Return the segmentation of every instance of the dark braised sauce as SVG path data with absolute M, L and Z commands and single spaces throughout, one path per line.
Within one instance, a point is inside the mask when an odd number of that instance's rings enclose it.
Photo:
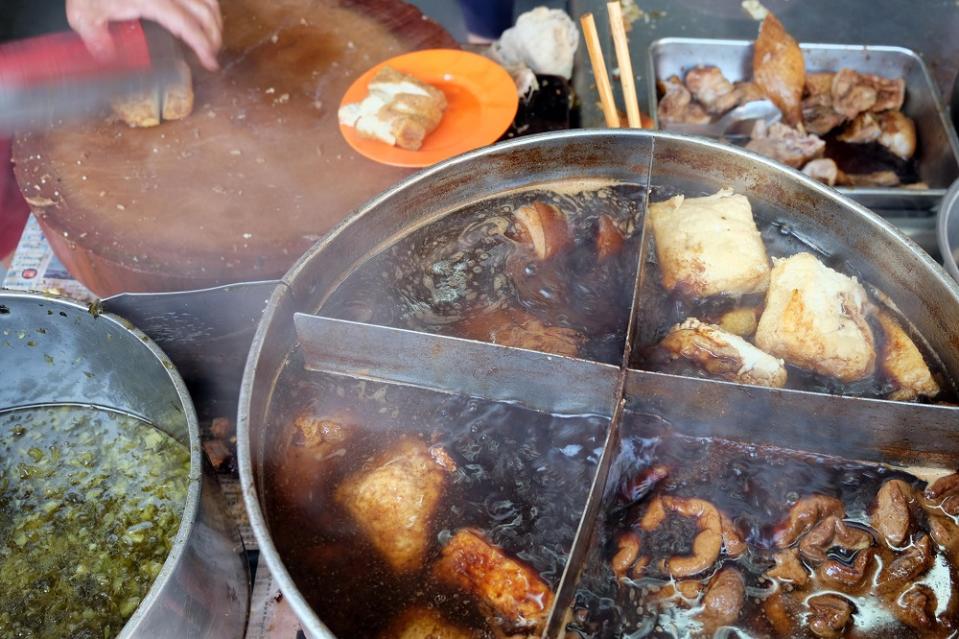
M 490 541 L 533 568 L 554 591 L 557 586 L 581 516 L 605 437 L 607 419 L 595 416 L 555 417 L 509 406 L 403 388 L 315 375 L 303 379 L 302 364 L 295 357 L 279 382 L 275 405 L 290 408 L 276 413 L 269 447 L 273 452 L 264 471 L 266 514 L 276 545 L 297 586 L 322 620 L 338 637 L 374 637 L 402 612 L 420 604 L 438 610 L 447 620 L 474 629 L 484 637 L 494 636 L 469 596 L 437 584 L 430 572 L 442 545 L 460 528 L 473 527 L 482 531 Z M 422 567 L 402 577 L 390 568 L 335 497 L 337 486 L 379 454 L 391 448 L 404 435 L 444 448 L 459 468 L 446 481 L 446 489 L 431 525 L 429 549 Z M 347 440 L 321 460 L 300 447 L 292 420 L 306 406 L 321 415 L 349 414 Z
M 709 374 L 684 359 L 673 360 L 657 350 L 656 345 L 674 325 L 689 317 L 694 317 L 708 323 L 718 323 L 724 313 L 738 307 L 756 307 L 760 315 L 765 295 L 759 294 L 738 297 L 722 296 L 696 300 L 688 300 L 675 293 L 669 293 L 663 286 L 651 232 L 640 292 L 642 311 L 638 321 L 637 339 L 630 360 L 633 367 L 692 377 L 711 378 Z M 880 304 L 866 279 L 848 260 L 813 239 L 798 232 L 788 223 L 766 217 L 752 200 L 754 216 L 769 258 L 784 258 L 800 252 L 811 252 L 827 266 L 844 274 L 857 278 L 870 294 L 873 303 Z M 874 375 L 852 383 L 844 383 L 833 378 L 800 369 L 786 362 L 788 377 L 786 388 L 841 395 L 874 398 L 885 398 L 894 388 L 878 368 Z M 922 337 L 911 328 L 908 318 L 899 318 L 920 351 L 941 389 L 936 401 L 955 401 L 954 387 L 943 371 L 940 361 Z M 650 202 L 663 201 L 680 193 L 672 188 L 652 187 L 650 195 Z M 881 350 L 883 335 L 874 318 L 870 317 L 877 353 Z M 690 197 L 701 197 L 712 193 L 686 193 Z
M 494 308 L 520 308 L 550 325 L 568 327 L 583 333 L 587 339 L 578 356 L 618 364 L 622 359 L 629 306 L 632 297 L 645 188 L 633 185 L 616 185 L 567 195 L 548 190 L 531 190 L 492 199 L 462 209 L 414 233 L 368 261 L 338 288 L 321 311 L 328 316 L 429 332 L 461 336 L 457 323 Z M 541 263 L 523 253 L 512 214 L 518 207 L 538 201 L 555 205 L 565 215 L 574 244 L 553 258 Z M 610 216 L 626 236 L 626 242 L 619 254 L 600 264 L 595 249 L 598 221 L 601 215 Z
M 657 559 L 690 553 L 695 526 L 691 519 L 671 515 L 654 534 L 645 535 L 640 553 L 652 556 L 651 566 L 640 577 L 618 581 L 610 567 L 621 534 L 634 529 L 653 498 L 663 495 L 706 499 L 731 519 L 748 546 L 746 552 L 734 560 L 723 551 L 714 566 L 693 580 L 705 583 L 722 567 L 733 567 L 744 576 L 746 594 L 741 612 L 733 628 L 718 629 L 716 637 L 814 637 L 803 624 L 803 601 L 821 592 L 837 592 L 818 583 L 814 577 L 810 585 L 794 591 L 785 585 L 779 588 L 763 574 L 774 565 L 774 527 L 788 516 L 790 507 L 802 498 L 816 493 L 840 499 L 845 507 L 847 523 L 880 538 L 870 526 L 870 513 L 881 485 L 889 479 L 899 478 L 920 490 L 926 483 L 905 472 L 833 458 L 716 439 L 687 437 L 672 433 L 668 425 L 646 415 L 627 413 L 623 425 L 626 434 L 608 480 L 604 515 L 597 522 L 574 603 L 566 637 L 596 638 L 685 637 L 705 636 L 697 614 L 703 609 L 676 600 L 658 601 L 670 583 L 670 577 L 657 568 Z M 875 593 L 844 594 L 856 607 L 844 637 L 894 637 L 949 636 L 959 625 L 956 570 L 939 550 L 931 568 L 914 581 L 930 587 L 938 597 L 939 627 L 922 634 L 902 624 Z M 775 631 L 763 603 L 773 596 L 782 596 L 794 606 L 791 632 Z M 668 467 L 669 476 L 650 486 L 636 482 L 652 465 Z M 873 541 L 880 562 L 887 566 L 896 555 L 880 542 Z M 833 547 L 827 556 L 851 564 L 854 558 Z M 926 530 L 925 522 L 920 522 L 919 531 Z

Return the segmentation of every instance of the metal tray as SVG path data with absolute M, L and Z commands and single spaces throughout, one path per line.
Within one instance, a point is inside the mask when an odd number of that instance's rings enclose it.
M 897 187 L 838 187 L 839 191 L 864 205 L 874 209 L 891 210 L 930 210 L 938 204 L 949 186 L 959 175 L 959 143 L 940 96 L 925 64 L 915 51 L 900 47 L 829 44 L 801 44 L 807 70 L 814 72 L 836 71 L 845 66 L 860 72 L 905 78 L 906 96 L 903 112 L 915 121 L 917 127 L 920 178 L 931 187 L 925 191 Z M 675 74 L 683 78 L 688 69 L 702 65 L 716 65 L 731 82 L 752 78 L 753 41 L 694 38 L 664 38 L 654 42 L 649 48 L 649 102 L 654 120 L 659 127 L 657 116 L 658 97 L 656 80 L 665 79 Z

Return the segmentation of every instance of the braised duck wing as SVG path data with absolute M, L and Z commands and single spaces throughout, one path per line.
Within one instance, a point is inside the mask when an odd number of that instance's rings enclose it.
M 755 44 L 753 62 L 753 78 L 769 98 L 780 110 L 786 123 L 793 125 L 802 123 L 802 96 L 805 83 L 805 67 L 802 53 L 797 42 L 788 34 L 780 21 L 770 12 L 762 22 Z

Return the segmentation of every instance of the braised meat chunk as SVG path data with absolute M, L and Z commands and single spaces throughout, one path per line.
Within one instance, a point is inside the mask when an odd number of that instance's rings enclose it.
M 421 567 L 431 538 L 431 522 L 444 491 L 449 471 L 434 458 L 426 444 L 415 438 L 404 438 L 384 453 L 366 464 L 363 469 L 345 480 L 336 493 L 337 500 L 350 514 L 359 528 L 394 570 L 401 573 L 415 570 Z
M 548 585 L 528 566 L 506 555 L 504 551 L 488 542 L 479 531 L 464 529 L 457 532 L 442 550 L 441 557 L 434 567 L 434 574 L 439 581 L 472 595 L 488 616 L 491 624 L 507 632 L 540 632 L 552 605 L 553 594 Z
M 897 321 L 887 311 L 879 310 L 875 314 L 884 336 L 881 345 L 879 360 L 880 369 L 890 382 L 897 388 L 889 395 L 889 399 L 904 401 L 916 400 L 920 397 L 935 397 L 941 389 L 933 377 L 921 353 L 911 338 Z
M 657 114 L 660 121 L 667 124 L 674 123 L 708 124 L 711 118 L 701 105 L 692 101 L 691 94 L 679 77 L 674 75 L 667 79 L 663 84 L 664 94 L 657 107 Z
M 385 631 L 379 635 L 379 639 L 477 639 L 480 634 L 450 623 L 434 610 L 421 606 L 416 606 L 408 610 L 395 619 Z
M 791 167 L 800 168 L 811 159 L 821 156 L 825 148 L 825 142 L 815 135 L 811 134 L 806 134 L 802 131 L 778 122 L 767 126 L 764 121 L 758 121 L 751 132 L 751 138 L 745 148 L 776 160 Z
M 686 74 L 685 83 L 694 98 L 711 114 L 718 115 L 722 114 L 736 106 L 740 99 L 740 94 L 736 93 L 734 85 L 725 78 L 719 68 L 712 66 L 691 68 Z
M 694 363 L 707 372 L 727 380 L 748 384 L 781 388 L 786 383 L 787 373 L 782 361 L 762 351 L 740 337 L 726 332 L 716 325 L 705 324 L 694 318 L 690 318 L 673 327 L 658 346 L 675 358 L 682 358 Z
M 711 196 L 696 198 L 687 198 L 682 195 L 648 206 L 663 283 L 667 290 L 676 291 L 690 298 L 701 298 L 721 294 L 738 295 L 765 291 L 768 284 L 769 268 L 765 247 L 752 215 L 751 207 L 747 198 L 728 189 L 723 189 Z
M 827 158 L 821 158 L 809 161 L 802 169 L 803 173 L 821 182 L 830 186 L 834 186 L 837 182 L 839 171 L 834 160 Z
M 835 137 L 841 141 L 853 144 L 860 144 L 872 142 L 878 140 L 882 132 L 877 118 L 871 113 L 864 112 L 859 114 L 845 126 L 843 130 Z
M 877 116 L 880 130 L 878 142 L 894 154 L 903 159 L 909 159 L 914 155 L 916 148 L 916 129 L 914 121 L 898 111 L 883 112 Z
M 866 318 L 869 308 L 866 292 L 857 280 L 830 269 L 810 253 L 800 253 L 785 259 L 774 259 L 765 309 L 757 327 L 756 343 L 759 348 L 800 368 L 847 382 L 867 377 L 874 371 L 876 355 L 872 331 Z
M 513 213 L 520 242 L 530 246 L 539 260 L 545 260 L 553 257 L 572 243 L 565 218 L 561 212 L 553 205 L 537 201 L 532 204 L 520 207 Z
M 865 111 L 878 112 L 901 109 L 905 95 L 905 81 L 901 78 L 886 78 L 881 76 L 860 73 L 848 68 L 842 68 L 834 76 L 831 92 L 834 109 L 850 119 Z
M 469 316 L 457 325 L 459 335 L 466 338 L 519 348 L 575 357 L 586 338 L 574 329 L 558 326 L 546 325 L 533 315 L 517 309 L 499 309 L 494 311 Z
M 805 83 L 805 67 L 802 53 L 797 42 L 788 34 L 780 21 L 771 13 L 763 19 L 755 45 L 753 63 L 753 76 L 756 83 L 780 110 L 786 123 L 793 125 L 802 123 L 802 96 Z

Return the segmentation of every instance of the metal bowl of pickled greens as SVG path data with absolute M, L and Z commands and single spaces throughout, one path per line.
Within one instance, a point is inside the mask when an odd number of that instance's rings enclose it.
M 168 359 L 150 339 L 122 319 L 72 302 L 24 293 L 0 292 L 0 595 L 0 637 L 43 639 L 175 638 L 234 638 L 242 635 L 248 607 L 248 578 L 238 539 L 224 512 L 214 476 L 203 468 L 196 415 L 183 382 Z

